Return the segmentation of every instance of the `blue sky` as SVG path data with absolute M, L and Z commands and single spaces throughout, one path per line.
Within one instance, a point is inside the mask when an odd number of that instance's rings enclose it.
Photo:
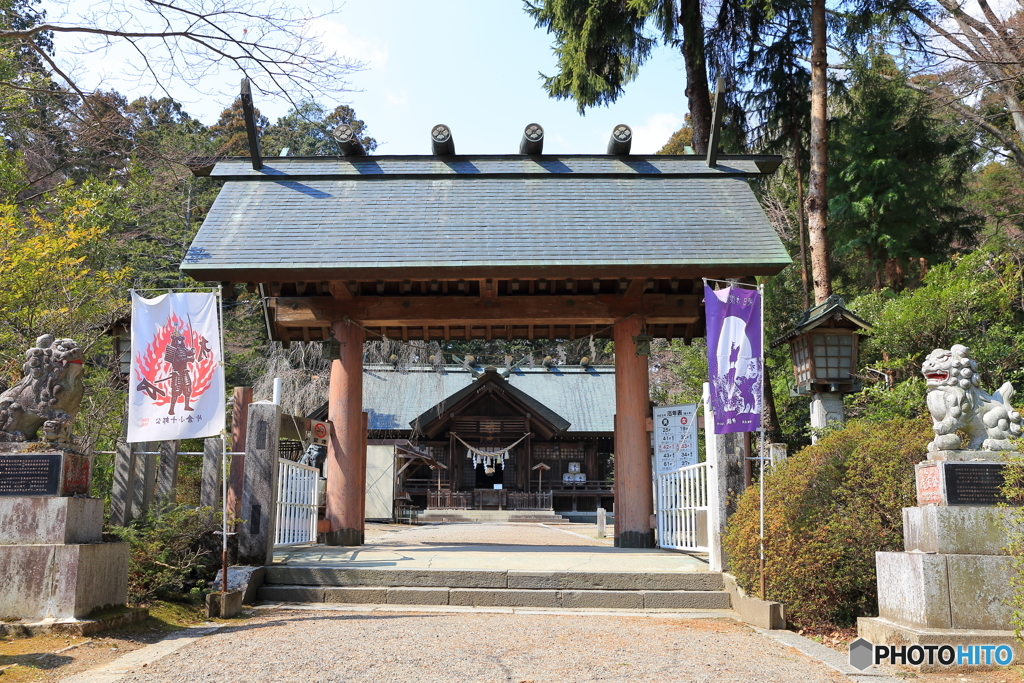
M 335 98 L 324 98 L 325 105 L 350 104 L 368 124 L 370 134 L 382 143 L 377 154 L 429 154 L 429 130 L 439 122 L 451 126 L 457 153 L 515 153 L 525 124 L 539 122 L 546 131 L 545 153 L 603 153 L 613 126 L 623 122 L 634 128 L 633 153 L 654 153 L 681 124 L 686 111 L 682 57 L 674 50 L 658 49 L 617 104 L 590 110 L 583 118 L 577 114 L 574 102 L 548 99 L 537 73 L 554 73 L 550 34 L 536 28 L 518 0 L 350 0 L 315 26 L 328 48 L 366 63 L 366 69 L 352 76 L 353 92 L 339 92 Z M 171 84 L 169 89 L 193 115 L 210 124 L 237 93 L 238 75 L 224 72 L 210 76 L 202 86 L 213 96 L 199 96 L 187 88 Z M 88 84 L 116 88 L 130 98 L 154 93 L 152 87 L 119 78 L 119 56 L 116 50 L 105 55 L 95 55 L 76 65 Z M 272 120 L 287 111 L 287 103 L 256 99 L 258 108 Z M 73 0 L 64 10 L 83 12 L 90 3 Z

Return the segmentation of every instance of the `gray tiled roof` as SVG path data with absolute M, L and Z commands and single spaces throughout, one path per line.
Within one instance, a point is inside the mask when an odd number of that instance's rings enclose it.
M 620 175 L 757 175 L 774 169 L 780 159 L 776 157 L 739 157 L 719 156 L 719 165 L 714 169 L 708 169 L 704 156 L 645 156 L 573 155 L 536 157 L 516 155 L 469 155 L 453 157 L 407 156 L 372 156 L 348 158 L 326 157 L 295 157 L 266 159 L 261 170 L 253 170 L 249 158 L 226 159 L 217 163 L 210 175 L 214 177 L 242 179 L 262 178 L 272 180 L 278 176 L 352 176 L 487 175 Z
M 509 383 L 530 396 L 570 422 L 567 434 L 586 432 L 614 432 L 613 418 L 615 411 L 614 366 L 603 366 L 587 369 L 575 366 L 565 366 L 549 370 L 545 368 L 523 368 L 513 371 L 508 379 Z M 439 372 L 429 367 L 417 367 L 396 372 L 390 365 L 365 367 L 363 375 L 363 407 L 369 414 L 369 429 L 407 431 L 412 421 L 427 410 L 471 384 L 474 376 L 460 366 L 448 366 Z
M 755 161 L 728 161 L 714 170 L 691 158 L 635 157 L 544 158 L 545 164 L 523 157 L 443 161 L 430 157 L 362 160 L 269 160 L 261 173 L 236 160 L 218 163 L 213 174 L 237 178 L 226 182 L 194 241 L 181 269 L 199 279 L 230 279 L 231 271 L 265 272 L 303 269 L 311 280 L 333 273 L 357 278 L 360 269 L 418 267 L 567 266 L 746 266 L 779 270 L 791 261 L 748 184 L 747 177 L 757 173 Z M 357 171 L 359 164 L 375 166 L 374 173 Z

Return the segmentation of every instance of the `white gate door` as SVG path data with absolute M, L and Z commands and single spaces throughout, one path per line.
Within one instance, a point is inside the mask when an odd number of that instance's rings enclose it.
M 676 471 L 657 475 L 657 521 L 658 543 L 659 547 L 698 552 L 708 552 L 708 464 L 704 462 L 684 467 Z
M 275 546 L 297 545 L 315 542 L 317 529 L 317 499 L 319 475 L 318 468 L 299 464 L 285 459 L 279 459 L 279 468 Z

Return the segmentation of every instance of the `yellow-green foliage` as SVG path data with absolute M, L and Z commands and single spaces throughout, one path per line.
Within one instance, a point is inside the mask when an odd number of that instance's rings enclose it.
M 857 616 L 875 614 L 877 595 L 874 553 L 883 550 L 902 550 L 902 508 L 915 505 L 914 464 L 924 459 L 931 430 L 927 420 L 881 422 L 853 421 L 790 457 L 765 478 L 766 597 L 785 603 L 788 619 L 798 626 L 851 625 Z M 729 521 L 723 541 L 729 560 L 729 570 L 744 589 L 756 595 L 759 584 L 759 491 L 755 485 L 740 497 L 737 510 Z
M 113 186 L 97 183 L 87 183 L 77 189 L 66 185 L 54 193 L 47 213 L 0 202 L 0 326 L 0 372 L 13 380 L 20 377 L 22 353 L 38 336 L 47 333 L 73 338 L 88 349 L 102 333 L 97 327 L 112 318 L 125 299 L 125 291 L 130 283 L 130 270 L 111 257 L 107 233 L 110 225 L 122 216 L 110 208 L 117 191 Z

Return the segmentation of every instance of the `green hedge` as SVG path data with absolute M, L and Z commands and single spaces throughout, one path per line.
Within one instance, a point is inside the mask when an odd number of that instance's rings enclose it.
M 790 457 L 765 478 L 766 504 L 765 522 L 766 598 L 785 603 L 788 620 L 797 627 L 852 625 L 858 616 L 877 614 L 877 593 L 874 553 L 883 550 L 902 550 L 902 508 L 915 505 L 914 464 L 924 459 L 932 431 L 928 419 L 879 422 L 853 421 Z M 759 592 L 759 492 L 756 485 L 744 492 L 726 528 L 723 545 L 729 559 L 729 570 L 744 589 L 755 595 Z

